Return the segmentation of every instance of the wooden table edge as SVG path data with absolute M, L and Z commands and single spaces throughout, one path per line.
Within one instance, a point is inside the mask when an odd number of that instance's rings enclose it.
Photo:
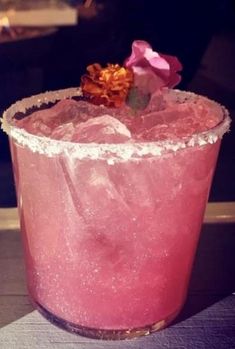
M 207 204 L 205 215 L 204 218 L 204 223 L 235 223 L 235 202 L 211 202 Z M 0 230 L 16 230 L 20 228 L 17 208 L 0 208 Z

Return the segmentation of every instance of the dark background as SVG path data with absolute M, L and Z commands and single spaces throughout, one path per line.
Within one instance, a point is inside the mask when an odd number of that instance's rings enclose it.
M 160 52 L 177 56 L 183 64 L 182 81 L 179 88 L 193 91 L 207 96 L 225 105 L 229 110 L 233 119 L 235 118 L 235 6 L 232 0 L 216 1 L 209 0 L 187 1 L 138 1 L 105 0 L 101 1 L 93 1 L 92 8 L 84 11 L 81 1 L 71 1 L 82 12 L 77 26 L 58 28 L 55 34 L 24 40 L 17 40 L 6 43 L 0 43 L 0 114 L 12 103 L 21 98 L 47 90 L 51 90 L 79 85 L 80 77 L 85 71 L 87 65 L 96 62 L 103 64 L 108 62 L 121 63 L 130 53 L 131 42 L 135 39 L 144 39 L 151 43 L 154 49 Z M 232 126 L 232 132 L 225 136 L 217 167 L 210 197 L 211 201 L 235 201 L 235 133 Z M 7 137 L 0 130 L 0 207 L 7 207 L 16 205 Z

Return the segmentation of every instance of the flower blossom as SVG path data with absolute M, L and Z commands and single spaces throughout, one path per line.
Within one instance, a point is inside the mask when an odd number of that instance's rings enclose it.
M 132 52 L 129 58 L 126 59 L 124 66 L 128 68 L 133 70 L 134 76 L 134 85 L 145 93 L 153 93 L 157 90 L 163 87 L 167 87 L 171 88 L 175 86 L 180 82 L 181 78 L 178 73 L 182 68 L 181 64 L 176 57 L 173 56 L 160 54 L 154 51 L 150 45 L 145 41 L 138 40 L 133 42 L 132 47 Z
M 83 75 L 81 81 L 81 86 L 84 96 L 89 98 L 92 103 L 97 104 L 102 104 L 111 107 L 120 107 L 125 101 L 127 97 L 129 90 L 133 83 L 133 71 L 127 68 L 122 67 L 117 64 L 108 64 L 106 68 L 102 68 L 100 64 L 96 63 L 91 65 L 87 67 L 88 74 Z

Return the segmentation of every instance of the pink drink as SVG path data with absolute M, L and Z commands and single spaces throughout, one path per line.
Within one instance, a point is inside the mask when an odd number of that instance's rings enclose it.
M 94 337 L 109 338 L 125 338 L 149 333 L 166 326 L 179 312 L 184 302 L 205 208 L 222 136 L 228 129 L 230 120 L 224 109 L 215 103 L 192 94 L 174 91 L 167 92 L 164 98 L 158 96 L 149 107 L 148 116 L 129 115 L 127 110 L 115 110 L 100 107 L 88 106 L 83 102 L 59 114 L 59 105 L 48 111 L 40 112 L 19 121 L 13 121 L 12 117 L 18 112 L 23 112 L 30 107 L 80 94 L 79 90 L 72 89 L 38 96 L 18 102 L 5 113 L 4 126 L 10 136 L 22 232 L 24 241 L 29 293 L 34 303 L 41 312 L 52 321 L 72 331 Z M 92 116 L 86 114 L 90 107 Z M 68 104 L 62 102 L 62 110 Z

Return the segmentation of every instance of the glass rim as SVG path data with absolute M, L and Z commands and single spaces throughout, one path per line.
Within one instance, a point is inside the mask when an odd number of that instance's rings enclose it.
M 220 107 L 223 116 L 223 120 L 218 124 L 210 129 L 205 131 L 196 133 L 190 136 L 171 140 L 149 141 L 117 143 L 80 143 L 53 139 L 45 136 L 38 136 L 30 133 L 23 129 L 16 126 L 11 123 L 16 113 L 26 113 L 28 109 L 35 107 L 39 108 L 43 104 L 55 103 L 62 99 L 80 97 L 82 96 L 81 88 L 76 88 L 69 88 L 61 90 L 41 93 L 18 101 L 9 107 L 3 114 L 2 123 L 2 128 L 8 135 L 12 139 L 18 144 L 22 146 L 27 147 L 32 151 L 52 157 L 63 154 L 78 159 L 105 159 L 111 163 L 116 160 L 123 161 L 131 159 L 146 157 L 155 157 L 167 153 L 175 152 L 181 149 L 215 143 L 223 137 L 224 133 L 229 131 L 231 120 L 227 109 L 218 103 L 208 98 L 191 92 L 181 91 L 175 89 L 171 91 L 175 96 L 179 102 L 189 99 L 201 98 L 212 102 L 215 106 Z

